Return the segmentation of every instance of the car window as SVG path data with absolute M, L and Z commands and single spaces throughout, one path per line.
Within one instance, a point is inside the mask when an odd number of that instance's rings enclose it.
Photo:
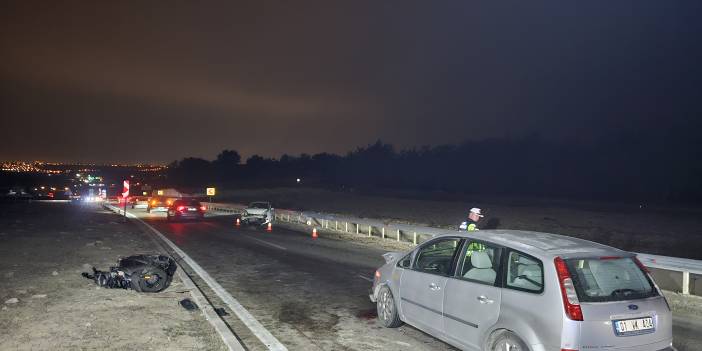
M 411 264 L 411 254 L 412 253 L 408 254 L 401 259 L 400 259 L 398 263 L 398 267 L 403 268 L 409 268 Z
M 268 208 L 268 204 L 266 203 L 253 203 L 248 207 L 256 209 L 266 209 Z
M 459 277 L 469 280 L 491 285 L 495 285 L 500 259 L 500 249 L 494 245 L 477 241 L 471 241 L 467 243 L 461 262 L 461 268 L 458 273 Z
M 649 279 L 632 258 L 625 257 L 623 258 L 600 258 L 572 259 L 566 260 L 579 300 L 583 302 L 593 302 L 618 301 L 645 298 L 658 295 Z
M 454 256 L 460 245 L 460 238 L 448 238 L 446 239 L 439 239 L 421 247 L 417 253 L 414 266 L 416 270 L 424 272 L 444 275 L 448 275 L 451 270 Z
M 535 292 L 539 293 L 543 291 L 543 265 L 540 260 L 519 252 L 511 251 L 508 257 L 507 262 L 506 280 L 505 285 L 506 287 L 529 292 Z

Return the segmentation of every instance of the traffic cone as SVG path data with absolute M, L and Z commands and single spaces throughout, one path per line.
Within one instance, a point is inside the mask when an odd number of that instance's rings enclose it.
M 240 226 L 240 220 L 238 217 L 236 220 L 236 224 L 234 225 L 239 226 Z
M 315 228 L 313 228 L 312 235 L 312 239 L 317 239 L 318 237 L 317 229 Z
M 272 230 L 272 224 L 270 221 L 267 226 L 267 227 L 266 231 L 269 232 L 273 231 Z

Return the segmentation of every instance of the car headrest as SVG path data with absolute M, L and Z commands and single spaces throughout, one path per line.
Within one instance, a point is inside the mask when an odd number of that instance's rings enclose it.
M 471 255 L 471 263 L 474 268 L 484 269 L 488 268 L 492 268 L 492 263 L 488 254 L 485 252 L 479 251 L 481 252 L 473 252 Z

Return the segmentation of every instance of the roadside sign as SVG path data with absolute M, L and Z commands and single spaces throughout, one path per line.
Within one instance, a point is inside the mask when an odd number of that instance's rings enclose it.
M 127 198 L 129 195 L 130 184 L 129 180 L 124 180 L 123 183 L 123 187 L 122 196 L 123 198 Z
M 208 196 L 215 196 L 216 190 L 213 186 L 212 188 L 206 188 L 207 197 Z

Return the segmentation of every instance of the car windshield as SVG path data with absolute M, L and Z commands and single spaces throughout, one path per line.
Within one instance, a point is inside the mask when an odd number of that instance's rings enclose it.
M 620 301 L 645 298 L 657 295 L 657 291 L 648 277 L 632 258 L 627 257 L 623 258 L 598 258 L 572 259 L 566 260 L 580 302 L 593 302 Z
M 249 208 L 260 209 L 266 209 L 268 208 L 268 204 L 267 203 L 255 202 L 256 203 L 251 203 L 249 206 Z

